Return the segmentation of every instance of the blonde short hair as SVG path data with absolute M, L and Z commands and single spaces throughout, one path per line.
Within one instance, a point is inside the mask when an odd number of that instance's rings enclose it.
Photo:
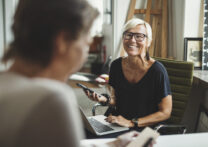
M 123 33 L 130 29 L 131 29 L 137 26 L 138 25 L 144 25 L 146 28 L 147 33 L 146 36 L 147 34 L 148 44 L 148 48 L 150 46 L 152 39 L 152 30 L 150 24 L 145 21 L 141 19 L 137 18 L 133 18 L 131 19 L 124 25 L 123 29 Z

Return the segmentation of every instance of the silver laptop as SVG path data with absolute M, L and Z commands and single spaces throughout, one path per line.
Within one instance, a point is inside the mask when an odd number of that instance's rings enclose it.
M 98 115 L 89 117 L 86 117 L 86 116 L 80 107 L 80 111 L 84 124 L 85 128 L 92 133 L 97 135 L 98 136 L 105 135 L 118 132 L 129 130 L 129 128 L 127 127 L 122 127 L 116 124 L 109 123 L 105 121 L 106 116 L 102 115 Z

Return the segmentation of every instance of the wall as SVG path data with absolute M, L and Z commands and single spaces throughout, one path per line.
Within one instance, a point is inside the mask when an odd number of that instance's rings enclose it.
M 15 10 L 18 0 L 5 0 L 5 30 L 6 30 L 5 34 L 6 46 L 13 40 L 13 35 L 11 31 L 11 26 L 13 22 L 13 17 Z
M 4 13 L 3 12 L 3 0 L 0 0 L 0 58 L 1 58 L 4 52 L 4 30 L 3 17 Z M 2 65 L 0 61 L 0 71 L 4 69 L 5 67 L 3 64 Z
M 3 2 L 4 1 L 0 0 L 0 58 L 3 54 L 4 42 L 4 31 L 3 16 Z
M 203 37 L 203 0 L 185 0 L 185 12 L 184 29 L 184 37 Z
M 168 36 L 169 38 L 168 46 L 169 52 L 168 52 L 170 57 L 172 57 L 178 60 L 183 60 L 183 52 L 184 44 L 183 46 L 184 34 L 184 14 L 184 9 L 185 1 L 183 0 L 169 0 L 169 32 L 170 32 Z
M 11 25 L 13 21 L 12 20 L 13 15 L 15 11 L 15 8 L 18 2 L 18 0 L 0 0 L 0 39 L 0 58 L 2 57 L 5 49 L 8 45 L 13 39 L 13 36 L 11 32 Z M 0 61 L 0 71 L 3 70 L 5 70 L 6 66 L 2 63 Z M 3 27 L 3 31 L 2 29 Z

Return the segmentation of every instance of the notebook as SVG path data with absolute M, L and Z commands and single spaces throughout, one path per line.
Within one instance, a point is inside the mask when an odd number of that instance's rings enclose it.
M 118 132 L 129 130 L 129 128 L 127 127 L 122 127 L 116 124 L 109 123 L 105 121 L 106 116 L 102 115 L 99 115 L 87 117 L 86 116 L 81 108 L 80 107 L 80 111 L 84 124 L 85 128 L 92 133 L 97 135 L 98 136 L 105 135 Z

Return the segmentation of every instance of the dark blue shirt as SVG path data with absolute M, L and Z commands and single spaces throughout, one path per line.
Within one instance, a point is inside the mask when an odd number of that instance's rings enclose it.
M 115 91 L 116 101 L 116 113 L 128 119 L 138 118 L 143 117 L 158 111 L 158 105 L 164 97 L 171 94 L 171 92 L 169 80 L 167 72 L 165 68 L 160 62 L 156 61 L 152 65 L 147 72 L 139 82 L 135 83 L 130 83 L 125 77 L 122 70 L 122 58 L 118 58 L 112 62 L 110 70 L 110 75 L 109 84 L 113 87 Z

